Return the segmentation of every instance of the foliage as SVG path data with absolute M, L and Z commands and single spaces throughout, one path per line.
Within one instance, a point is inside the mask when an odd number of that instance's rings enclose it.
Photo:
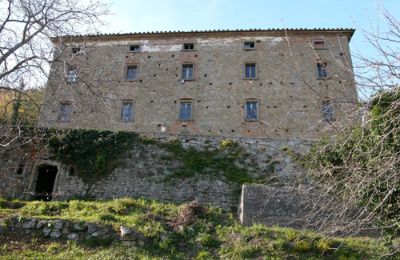
M 400 164 L 400 88 L 380 93 L 371 100 L 369 112 L 365 121 L 351 128 L 347 129 L 338 135 L 326 139 L 317 144 L 304 159 L 305 164 L 312 169 L 316 170 L 316 179 L 333 194 L 339 195 L 342 200 L 346 210 L 356 207 L 367 210 L 367 214 L 356 216 L 366 222 L 374 220 L 383 227 L 386 232 L 392 236 L 400 236 L 400 205 L 398 199 L 400 195 L 400 174 L 399 170 Z
M 54 159 L 68 165 L 73 165 L 79 176 L 85 180 L 92 180 L 100 176 L 104 176 L 108 173 L 112 172 L 121 160 L 121 156 L 127 153 L 131 149 L 134 142 L 138 140 L 138 135 L 132 132 L 118 132 L 91 130 L 83 130 L 73 129 L 64 131 L 51 135 L 48 141 L 48 146 Z
M 22 91 L 21 95 L 18 93 L 11 90 L 4 89 L 0 89 L 0 123 L 12 123 L 13 116 L 19 117 L 16 119 L 23 125 L 33 126 L 36 124 L 39 114 L 40 106 L 43 102 L 44 88 L 37 88 L 35 89 L 30 89 Z M 14 110 L 17 109 L 17 111 Z
M 0 258 L 9 259 L 29 258 L 44 259 L 185 259 L 193 258 L 200 259 L 211 259 L 220 258 L 224 259 L 273 258 L 283 259 L 292 258 L 307 259 L 305 258 L 323 259 L 328 258 L 332 259 L 349 258 L 361 259 L 374 258 L 386 253 L 384 246 L 377 240 L 361 238 L 352 238 L 342 239 L 325 237 L 312 232 L 276 227 L 268 227 L 259 224 L 247 227 L 237 224 L 232 215 L 215 208 L 205 208 L 194 202 L 182 205 L 166 204 L 155 201 L 139 199 L 124 198 L 108 201 L 93 201 L 73 200 L 66 202 L 38 202 L 10 201 L 0 204 L 0 217 L 5 218 L 16 216 L 43 219 L 63 219 L 79 223 L 94 222 L 100 225 L 111 224 L 117 231 L 121 225 L 127 226 L 136 231 L 144 234 L 146 241 L 145 245 L 125 246 L 118 241 L 91 239 L 80 242 L 69 242 L 46 239 L 33 239 L 29 234 L 19 238 L 0 236 L 1 247 L 0 252 Z M 169 224 L 183 219 L 191 219 L 177 229 Z M 21 209 L 13 207 L 13 203 L 24 205 Z M 104 219 L 105 214 L 110 217 Z
M 201 173 L 205 174 L 210 173 L 223 173 L 226 179 L 232 182 L 240 184 L 253 181 L 253 180 L 248 174 L 246 169 L 237 167 L 234 162 L 239 158 L 242 158 L 246 156 L 243 149 L 239 145 L 239 144 L 231 140 L 225 140 L 220 142 L 220 147 L 216 148 L 205 147 L 203 150 L 199 150 L 193 147 L 189 147 L 187 150 L 182 145 L 177 139 L 168 143 L 160 143 L 159 146 L 165 148 L 172 153 L 177 160 L 181 161 L 183 165 L 179 171 L 175 173 L 174 177 L 192 177 L 197 173 Z

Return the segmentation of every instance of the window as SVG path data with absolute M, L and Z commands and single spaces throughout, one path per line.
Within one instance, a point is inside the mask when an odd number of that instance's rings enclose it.
M 245 66 L 245 79 L 252 79 L 256 78 L 256 64 L 254 63 L 246 63 Z
M 183 50 L 194 50 L 194 43 L 184 43 L 183 48 Z
M 192 64 L 183 64 L 182 67 L 182 79 L 185 80 L 191 80 L 195 79 L 193 77 L 193 71 L 194 65 Z
M 327 64 L 328 63 L 317 63 L 317 66 L 318 78 L 326 78 L 328 77 Z
M 138 76 L 138 66 L 136 65 L 128 65 L 126 69 L 126 73 L 125 78 L 127 80 L 136 80 Z
M 134 52 L 140 52 L 141 50 L 140 45 L 130 45 L 129 47 L 129 51 Z
M 325 48 L 325 41 L 321 40 L 317 40 L 313 41 L 314 50 L 315 49 L 321 49 Z
M 122 104 L 121 116 L 121 120 L 125 122 L 132 122 L 133 120 L 133 102 L 131 101 L 124 101 Z
M 328 122 L 335 121 L 334 108 L 334 106 L 330 100 L 326 100 L 322 102 L 322 109 L 323 119 Z
M 65 103 L 61 103 L 60 107 L 59 118 L 58 117 L 59 122 L 69 122 L 70 120 L 71 113 L 72 109 L 71 103 L 67 102 L 63 102 Z
M 255 49 L 255 42 L 251 41 L 247 42 L 244 42 L 244 49 Z
M 73 83 L 77 83 L 78 71 L 76 67 L 70 67 L 67 72 L 67 82 L 71 84 Z
M 18 165 L 17 171 L 16 174 L 18 175 L 22 175 L 24 171 L 25 164 L 22 162 L 21 161 Z
M 71 50 L 72 53 L 75 54 L 80 53 L 81 49 L 80 47 L 72 47 Z
M 249 121 L 253 121 L 258 120 L 258 101 L 252 100 L 254 101 L 248 101 L 246 102 L 245 113 L 245 119 Z
M 179 120 L 183 121 L 187 121 L 192 120 L 192 101 L 188 100 L 184 100 L 186 101 L 181 101 L 180 104 L 179 116 Z

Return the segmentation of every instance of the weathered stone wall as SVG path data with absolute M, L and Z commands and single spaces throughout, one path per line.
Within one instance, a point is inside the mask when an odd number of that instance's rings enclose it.
M 35 168 L 41 164 L 49 164 L 56 165 L 59 169 L 54 188 L 54 199 L 63 199 L 72 197 L 89 196 L 102 199 L 128 196 L 129 197 L 141 197 L 166 201 L 180 202 L 197 200 L 201 203 L 215 205 L 229 210 L 237 207 L 239 201 L 240 185 L 230 182 L 219 172 L 199 173 L 191 177 L 173 177 L 174 172 L 180 167 L 180 162 L 172 157 L 169 151 L 154 144 L 149 144 L 144 147 L 135 147 L 124 156 L 122 164 L 112 173 L 103 179 L 90 183 L 86 183 L 76 176 L 71 176 L 68 166 L 49 161 L 46 154 L 38 155 L 34 161 L 27 164 L 24 175 L 20 177 L 24 185 L 12 185 L 15 178 L 15 171 L 1 170 L 1 176 L 4 195 L 15 197 L 19 197 L 24 194 L 28 195 L 34 191 L 36 176 Z M 244 138 L 230 138 L 242 146 L 245 150 L 247 155 L 245 159 L 239 159 L 234 163 L 239 167 L 245 167 L 252 177 L 261 179 L 265 182 L 278 181 L 289 183 L 297 182 L 295 176 L 299 176 L 305 172 L 282 150 L 289 147 L 299 152 L 306 151 L 311 143 L 299 140 L 286 141 L 282 140 L 271 140 Z M 225 137 L 184 136 L 158 135 L 154 137 L 160 142 L 168 142 L 176 139 L 180 141 L 185 148 L 194 147 L 198 149 L 212 149 L 218 147 L 220 142 Z M 13 164 L 10 162 L 5 162 L 5 164 Z M 304 181 L 303 176 L 300 181 Z
M 303 227 L 307 224 L 307 219 L 310 215 L 312 206 L 314 192 L 310 187 L 276 186 L 276 187 L 264 185 L 243 185 L 240 201 L 239 212 L 239 219 L 242 224 L 247 225 L 258 223 L 269 225 L 273 225 L 293 227 Z
M 337 124 L 345 124 L 357 100 L 357 96 L 348 41 L 350 36 L 350 31 L 281 31 L 263 32 L 236 32 L 220 33 L 148 34 L 121 36 L 92 37 L 66 43 L 67 47 L 52 68 L 39 125 L 46 127 L 67 128 L 89 128 L 159 133 L 165 124 L 167 134 L 195 134 L 217 136 L 236 136 L 259 137 L 274 139 L 316 139 Z M 179 102 L 185 99 L 191 99 L 193 108 L 193 120 L 183 122 L 178 120 Z M 252 121 L 245 121 L 244 105 L 247 100 L 255 100 L 259 101 L 258 120 Z M 134 101 L 134 122 L 121 122 L 121 107 L 124 100 Z M 329 98 L 334 106 L 336 121 L 329 123 L 322 119 L 322 102 Z M 70 102 L 72 106 L 72 114 L 69 122 L 58 122 L 60 102 Z M 181 83 L 181 70 L 184 63 L 194 63 L 194 80 Z M 69 65 L 78 66 L 78 84 L 66 84 L 66 72 Z M 125 71 L 127 64 L 136 64 L 139 69 L 138 79 L 133 81 L 124 80 Z M 244 63 L 256 63 L 257 77 L 251 80 L 244 79 Z M 328 63 L 329 78 L 318 79 L 316 65 L 318 60 Z M 317 39 L 325 41 L 325 48 L 317 49 L 312 48 L 312 42 Z M 255 48 L 251 50 L 243 49 L 244 41 L 255 41 Z M 130 44 L 141 44 L 141 52 L 128 52 Z M 194 43 L 195 49 L 191 51 L 182 51 L 183 43 Z M 72 54 L 70 47 L 81 45 L 82 53 Z

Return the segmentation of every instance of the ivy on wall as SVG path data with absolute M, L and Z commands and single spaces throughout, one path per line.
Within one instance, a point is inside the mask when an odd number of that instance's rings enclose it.
M 48 140 L 48 147 L 52 158 L 65 164 L 72 165 L 75 169 L 78 175 L 84 180 L 92 180 L 112 172 L 121 160 L 122 155 L 126 153 L 131 149 L 133 144 L 138 141 L 138 134 L 131 132 L 119 132 L 92 130 L 73 129 L 69 130 L 52 132 Z

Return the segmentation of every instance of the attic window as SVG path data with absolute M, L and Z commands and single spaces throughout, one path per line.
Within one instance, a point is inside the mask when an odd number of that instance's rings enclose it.
M 130 45 L 129 47 L 129 51 L 134 52 L 140 52 L 141 50 L 140 45 L 136 45 L 138 44 L 134 45 Z
M 325 48 L 325 41 L 323 40 L 314 40 L 313 45 L 315 50 L 316 49 L 321 49 Z
M 72 47 L 71 50 L 72 54 L 76 54 L 80 53 L 81 49 L 80 47 Z
M 183 50 L 194 50 L 194 43 L 184 43 L 183 48 Z
M 253 41 L 247 41 L 249 42 L 244 42 L 244 49 L 248 49 L 246 50 L 251 49 L 255 49 L 255 42 Z

